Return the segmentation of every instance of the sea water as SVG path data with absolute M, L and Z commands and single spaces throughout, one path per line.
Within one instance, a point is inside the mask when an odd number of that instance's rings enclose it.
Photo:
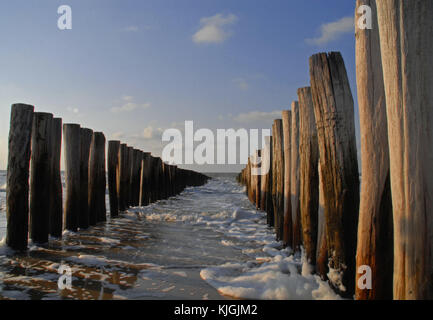
M 19 299 L 211 299 L 234 298 L 271 299 L 338 299 L 327 283 L 309 272 L 310 268 L 301 255 L 292 256 L 290 248 L 283 249 L 280 242 L 276 242 L 273 230 L 266 225 L 266 213 L 256 210 L 245 195 L 245 188 L 236 182 L 234 174 L 216 174 L 205 186 L 188 188 L 179 195 L 144 207 L 131 208 L 117 219 L 111 219 L 107 215 L 107 222 L 76 233 L 66 232 L 61 240 L 51 239 L 47 246 L 30 245 L 29 253 L 16 255 L 3 245 L 0 249 L 0 298 Z M 5 237 L 5 172 L 0 172 L 1 191 L 0 238 Z M 70 268 L 72 275 L 72 289 L 60 290 L 58 286 L 60 266 Z

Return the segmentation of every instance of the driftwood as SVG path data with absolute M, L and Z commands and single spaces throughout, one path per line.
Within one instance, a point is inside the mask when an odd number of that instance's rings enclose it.
M 362 5 L 368 5 L 372 10 L 372 30 L 356 28 L 356 65 L 359 113 L 360 117 L 361 141 L 362 173 L 361 194 L 357 246 L 357 270 L 364 265 L 371 267 L 371 289 L 356 286 L 356 299 L 391 299 L 393 284 L 393 232 L 392 209 L 389 168 L 389 153 L 385 94 L 382 67 L 379 33 L 377 22 L 376 0 L 357 0 L 357 9 Z M 357 272 L 356 283 L 363 274 Z
M 54 118 L 52 122 L 52 170 L 51 179 L 52 177 L 49 217 L 49 232 L 52 237 L 61 238 L 63 229 L 63 198 L 61 174 L 61 157 L 62 135 L 62 118 Z
M 390 175 L 393 206 L 394 240 L 394 266 L 393 295 L 394 299 L 433 299 L 433 293 L 433 170 L 432 166 L 433 162 L 433 65 L 432 61 L 433 51 L 433 1 L 417 0 L 406 1 L 392 0 L 376 1 L 377 6 L 385 91 L 387 108 L 388 133 L 390 156 Z
M 274 212 L 274 221 L 277 240 L 283 240 L 284 216 L 284 153 L 283 146 L 284 144 L 282 119 L 274 120 L 273 131 L 273 161 L 272 172 L 273 176 L 272 181 L 272 189 Z
M 291 186 L 291 142 L 292 114 L 290 110 L 286 110 L 282 112 L 283 129 L 284 151 L 284 223 L 283 242 L 285 246 L 293 247 L 293 230 L 291 200 L 290 192 Z
M 290 177 L 291 185 L 290 189 L 291 197 L 291 208 L 293 232 L 293 238 L 292 242 L 293 250 L 296 252 L 300 251 L 300 247 L 302 243 L 302 238 L 300 204 L 300 191 L 299 168 L 299 105 L 298 101 L 293 101 L 291 108 L 292 113 L 291 136 L 291 179 Z
M 78 227 L 78 219 L 80 211 L 80 151 L 81 147 L 80 138 L 80 125 L 76 124 L 63 124 L 63 131 L 64 149 L 65 157 L 65 173 L 66 195 L 64 210 L 64 226 L 66 230 L 77 232 Z
M 93 130 L 85 128 L 81 128 L 80 132 L 81 136 L 80 141 L 81 145 L 80 150 L 80 213 L 78 219 L 78 227 L 81 229 L 86 229 L 90 226 L 89 209 L 89 167 L 90 151 L 93 134 Z
M 324 203 L 329 263 L 333 276 L 330 283 L 345 297 L 352 297 L 354 292 L 355 278 L 355 262 L 357 227 L 359 204 L 359 177 L 355 134 L 353 100 L 343 60 L 340 53 L 320 54 L 313 55 L 310 59 L 310 72 L 312 93 L 318 138 L 321 168 L 324 187 Z
M 49 230 L 49 215 L 51 199 L 52 167 L 52 124 L 53 114 L 36 112 L 33 116 L 33 122 L 31 146 L 31 165 L 30 192 L 30 237 L 34 243 L 42 244 L 48 242 Z
M 8 148 L 7 184 L 6 197 L 7 230 L 6 243 L 10 248 L 21 251 L 27 249 L 28 237 L 29 203 L 29 176 L 31 145 L 31 138 L 34 106 L 22 104 L 14 104 L 11 108 L 10 129 L 9 133 Z
M 300 199 L 300 206 L 303 244 L 307 261 L 314 267 L 316 263 L 316 259 L 318 224 L 319 196 L 319 182 L 318 171 L 319 151 L 318 146 L 316 124 L 314 114 L 314 110 L 310 87 L 298 89 L 299 107 L 299 153 Z

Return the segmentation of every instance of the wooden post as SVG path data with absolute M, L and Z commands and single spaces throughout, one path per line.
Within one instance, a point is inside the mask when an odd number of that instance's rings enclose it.
M 20 104 L 13 104 L 11 108 L 10 129 L 9 133 L 8 150 L 7 183 L 6 198 L 7 228 L 6 244 L 12 249 L 22 251 L 27 249 L 28 237 L 29 201 L 29 172 L 31 148 L 31 139 L 34 107 L 30 105 Z
M 290 188 L 291 196 L 291 208 L 293 232 L 292 249 L 296 252 L 300 252 L 300 247 L 302 243 L 302 230 L 300 206 L 300 187 L 299 164 L 299 105 L 298 101 L 293 101 L 291 108 L 292 113 L 291 136 L 291 171 L 290 180 L 291 184 Z
M 432 61 L 433 51 L 433 1 L 417 0 L 408 1 L 390 0 L 376 1 L 377 8 L 387 112 L 390 159 L 390 176 L 393 207 L 394 239 L 394 266 L 393 295 L 394 299 L 433 299 L 433 293 L 433 133 L 433 65 Z
M 276 235 L 277 240 L 283 240 L 284 216 L 284 152 L 283 148 L 284 144 L 283 134 L 282 119 L 274 120 L 273 131 L 273 171 L 272 169 L 273 175 L 273 192 L 274 220 Z
M 254 187 L 255 191 L 255 199 L 256 209 L 258 210 L 260 207 L 260 192 L 261 180 L 261 176 L 259 173 L 255 178 L 255 183 Z M 255 166 L 260 172 L 261 163 L 257 164 L 259 161 L 259 159 L 262 159 L 262 150 L 257 150 L 255 154 L 255 162 L 256 166 Z
M 106 221 L 106 212 L 105 197 L 106 187 L 105 164 L 105 136 L 100 132 L 94 132 L 91 145 L 89 167 L 89 209 L 90 225 L 95 225 L 99 222 Z
M 109 191 L 110 211 L 110 215 L 113 219 L 119 215 L 119 207 L 117 183 L 117 178 L 119 167 L 119 157 L 120 141 L 109 141 L 108 144 L 108 185 Z
M 65 229 L 71 231 L 76 232 L 78 227 L 78 219 L 80 211 L 80 152 L 81 146 L 80 137 L 80 125 L 76 124 L 63 124 L 63 135 L 65 159 L 65 173 L 66 195 L 64 210 L 64 217 Z
M 356 263 L 357 269 L 364 265 L 371 267 L 372 289 L 367 289 L 356 286 L 356 299 L 369 300 L 382 299 L 392 299 L 393 282 L 393 232 L 392 209 L 389 169 L 389 152 L 386 109 L 386 102 L 382 68 L 379 29 L 377 22 L 376 0 L 357 0 L 356 9 L 365 4 L 372 9 L 373 26 L 371 30 L 356 28 L 356 68 L 361 137 L 362 176 Z M 356 272 L 356 284 L 363 274 Z
M 52 148 L 52 175 L 50 204 L 49 217 L 49 232 L 52 237 L 61 238 L 63 229 L 63 198 L 61 174 L 61 157 L 62 135 L 62 118 L 54 118 L 52 121 L 52 132 L 51 136 L 52 142 L 51 144 Z
M 273 170 L 274 155 L 273 148 L 273 138 L 271 135 L 269 138 L 269 152 L 270 170 L 268 174 L 267 185 L 266 202 L 267 222 L 269 226 L 273 227 L 274 225 L 274 217 L 273 196 L 273 181 L 274 177 Z
M 141 167 L 142 153 L 140 150 L 134 149 L 133 148 L 132 159 L 131 180 L 131 205 L 135 207 L 139 205 L 140 199 L 140 189 Z
M 91 142 L 92 144 L 93 130 L 85 128 L 81 128 L 80 133 L 81 137 L 80 158 L 80 213 L 78 219 L 78 226 L 81 230 L 86 229 L 90 226 L 89 197 L 89 165 Z
M 48 243 L 49 229 L 49 216 L 51 199 L 52 167 L 52 123 L 53 115 L 48 113 L 35 112 L 33 116 L 33 122 L 31 146 L 31 152 L 30 204 L 30 237 L 34 243 L 41 244 Z
M 150 184 L 149 186 L 151 172 L 150 161 L 150 153 L 143 152 L 143 156 L 141 166 L 140 193 L 140 206 L 146 206 L 149 204 L 150 198 Z
M 128 208 L 132 206 L 133 206 L 133 184 L 134 164 L 134 148 L 132 147 L 128 147 L 127 150 L 127 166 L 129 175 L 128 176 L 128 180 L 127 185 L 128 183 L 127 190 L 127 206 Z
M 355 263 L 357 228 L 359 201 L 359 177 L 355 136 L 353 100 L 343 60 L 340 53 L 321 54 L 313 55 L 310 59 L 310 67 L 311 85 L 318 138 L 321 167 L 324 186 L 324 197 L 326 226 L 329 263 L 332 273 L 340 276 L 333 279 L 332 284 L 344 297 L 352 297 L 354 293 L 355 275 Z
M 121 212 L 125 211 L 127 207 L 126 204 L 126 194 L 127 172 L 127 167 L 126 163 L 127 157 L 127 145 L 125 144 L 120 144 L 119 152 L 118 156 L 119 168 L 119 172 L 117 178 L 117 188 L 119 203 L 119 211 Z
M 282 112 L 283 129 L 284 149 L 284 212 L 284 221 L 283 242 L 284 246 L 288 246 L 293 248 L 293 229 L 291 201 L 291 195 L 290 191 L 291 187 L 291 179 L 290 181 L 291 173 L 291 133 L 292 119 L 291 110 L 286 110 Z
M 328 264 L 328 258 L 326 234 L 326 223 L 324 205 L 325 207 L 324 198 L 324 188 L 320 165 L 320 158 L 318 165 L 319 189 L 319 198 L 318 221 L 318 240 L 316 256 L 316 271 L 320 276 L 323 281 L 327 280 L 327 275 L 329 271 Z
M 270 149 L 269 145 L 270 141 L 270 137 L 265 137 L 265 141 L 262 152 L 262 168 L 266 168 L 269 170 L 266 172 L 262 172 L 260 187 L 260 210 L 265 211 L 266 211 L 266 200 L 268 189 L 268 182 L 270 170 Z
M 316 266 L 316 254 L 317 248 L 318 226 L 319 194 L 319 183 L 318 168 L 319 154 L 315 116 L 310 87 L 298 89 L 299 105 L 299 150 L 300 194 L 300 205 L 302 232 L 302 240 L 307 260 L 312 266 Z

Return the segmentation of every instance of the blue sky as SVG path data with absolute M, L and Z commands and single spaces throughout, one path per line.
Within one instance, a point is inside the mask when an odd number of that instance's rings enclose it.
M 305 0 L 301 1 L 283 0 L 92 0 L 68 0 L 56 1 L 17 0 L 0 2 L 0 148 L 0 169 L 6 169 L 7 141 L 11 103 L 20 102 L 33 104 L 38 111 L 51 112 L 69 122 L 75 122 L 106 134 L 107 139 L 115 138 L 160 156 L 162 151 L 161 133 L 165 128 L 182 127 L 184 120 L 193 120 L 196 128 L 269 128 L 278 111 L 289 108 L 291 101 L 297 100 L 296 89 L 309 85 L 308 58 L 314 53 L 328 51 L 341 51 L 345 60 L 354 96 L 356 102 L 354 36 L 352 19 L 356 1 L 338 0 Z M 73 30 L 60 31 L 57 27 L 57 7 L 65 4 L 72 8 Z

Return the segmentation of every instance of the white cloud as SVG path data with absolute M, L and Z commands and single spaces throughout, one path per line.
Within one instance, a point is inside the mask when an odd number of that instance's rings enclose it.
M 348 17 L 344 17 L 337 21 L 324 24 L 320 27 L 321 34 L 320 37 L 307 39 L 305 40 L 308 44 L 313 45 L 318 45 L 318 46 L 326 44 L 337 39 L 344 34 L 354 32 L 354 17 L 350 16 Z
M 136 32 L 140 29 L 139 28 L 138 26 L 127 26 L 129 27 L 125 27 L 123 30 L 127 32 Z
M 116 132 L 111 135 L 112 139 L 116 140 L 123 139 L 125 136 L 126 135 L 122 132 Z
M 238 115 L 233 117 L 233 120 L 240 123 L 252 123 L 257 122 L 272 121 L 275 119 L 280 119 L 282 115 L 281 111 L 264 112 L 260 111 L 253 111 L 246 113 L 242 113 Z
M 221 43 L 228 39 L 232 34 L 231 30 L 227 30 L 227 27 L 236 23 L 238 19 L 236 15 L 232 14 L 229 14 L 225 16 L 221 14 L 216 14 L 215 16 L 202 18 L 200 21 L 201 27 L 193 36 L 193 41 L 196 43 Z
M 137 109 L 147 109 L 152 105 L 149 103 L 139 104 L 135 102 L 134 103 L 134 98 L 131 96 L 124 96 L 122 97 L 123 103 L 121 106 L 111 108 L 111 112 L 115 113 L 124 112 L 129 112 L 133 111 Z
M 142 137 L 145 139 L 151 139 L 153 138 L 154 130 L 152 126 L 150 126 L 148 127 L 143 130 Z
M 73 113 L 75 114 L 79 114 L 79 110 L 78 108 L 68 107 L 67 109 L 68 111 Z
M 237 78 L 232 80 L 241 90 L 246 91 L 249 89 L 249 85 L 247 81 L 243 78 Z

